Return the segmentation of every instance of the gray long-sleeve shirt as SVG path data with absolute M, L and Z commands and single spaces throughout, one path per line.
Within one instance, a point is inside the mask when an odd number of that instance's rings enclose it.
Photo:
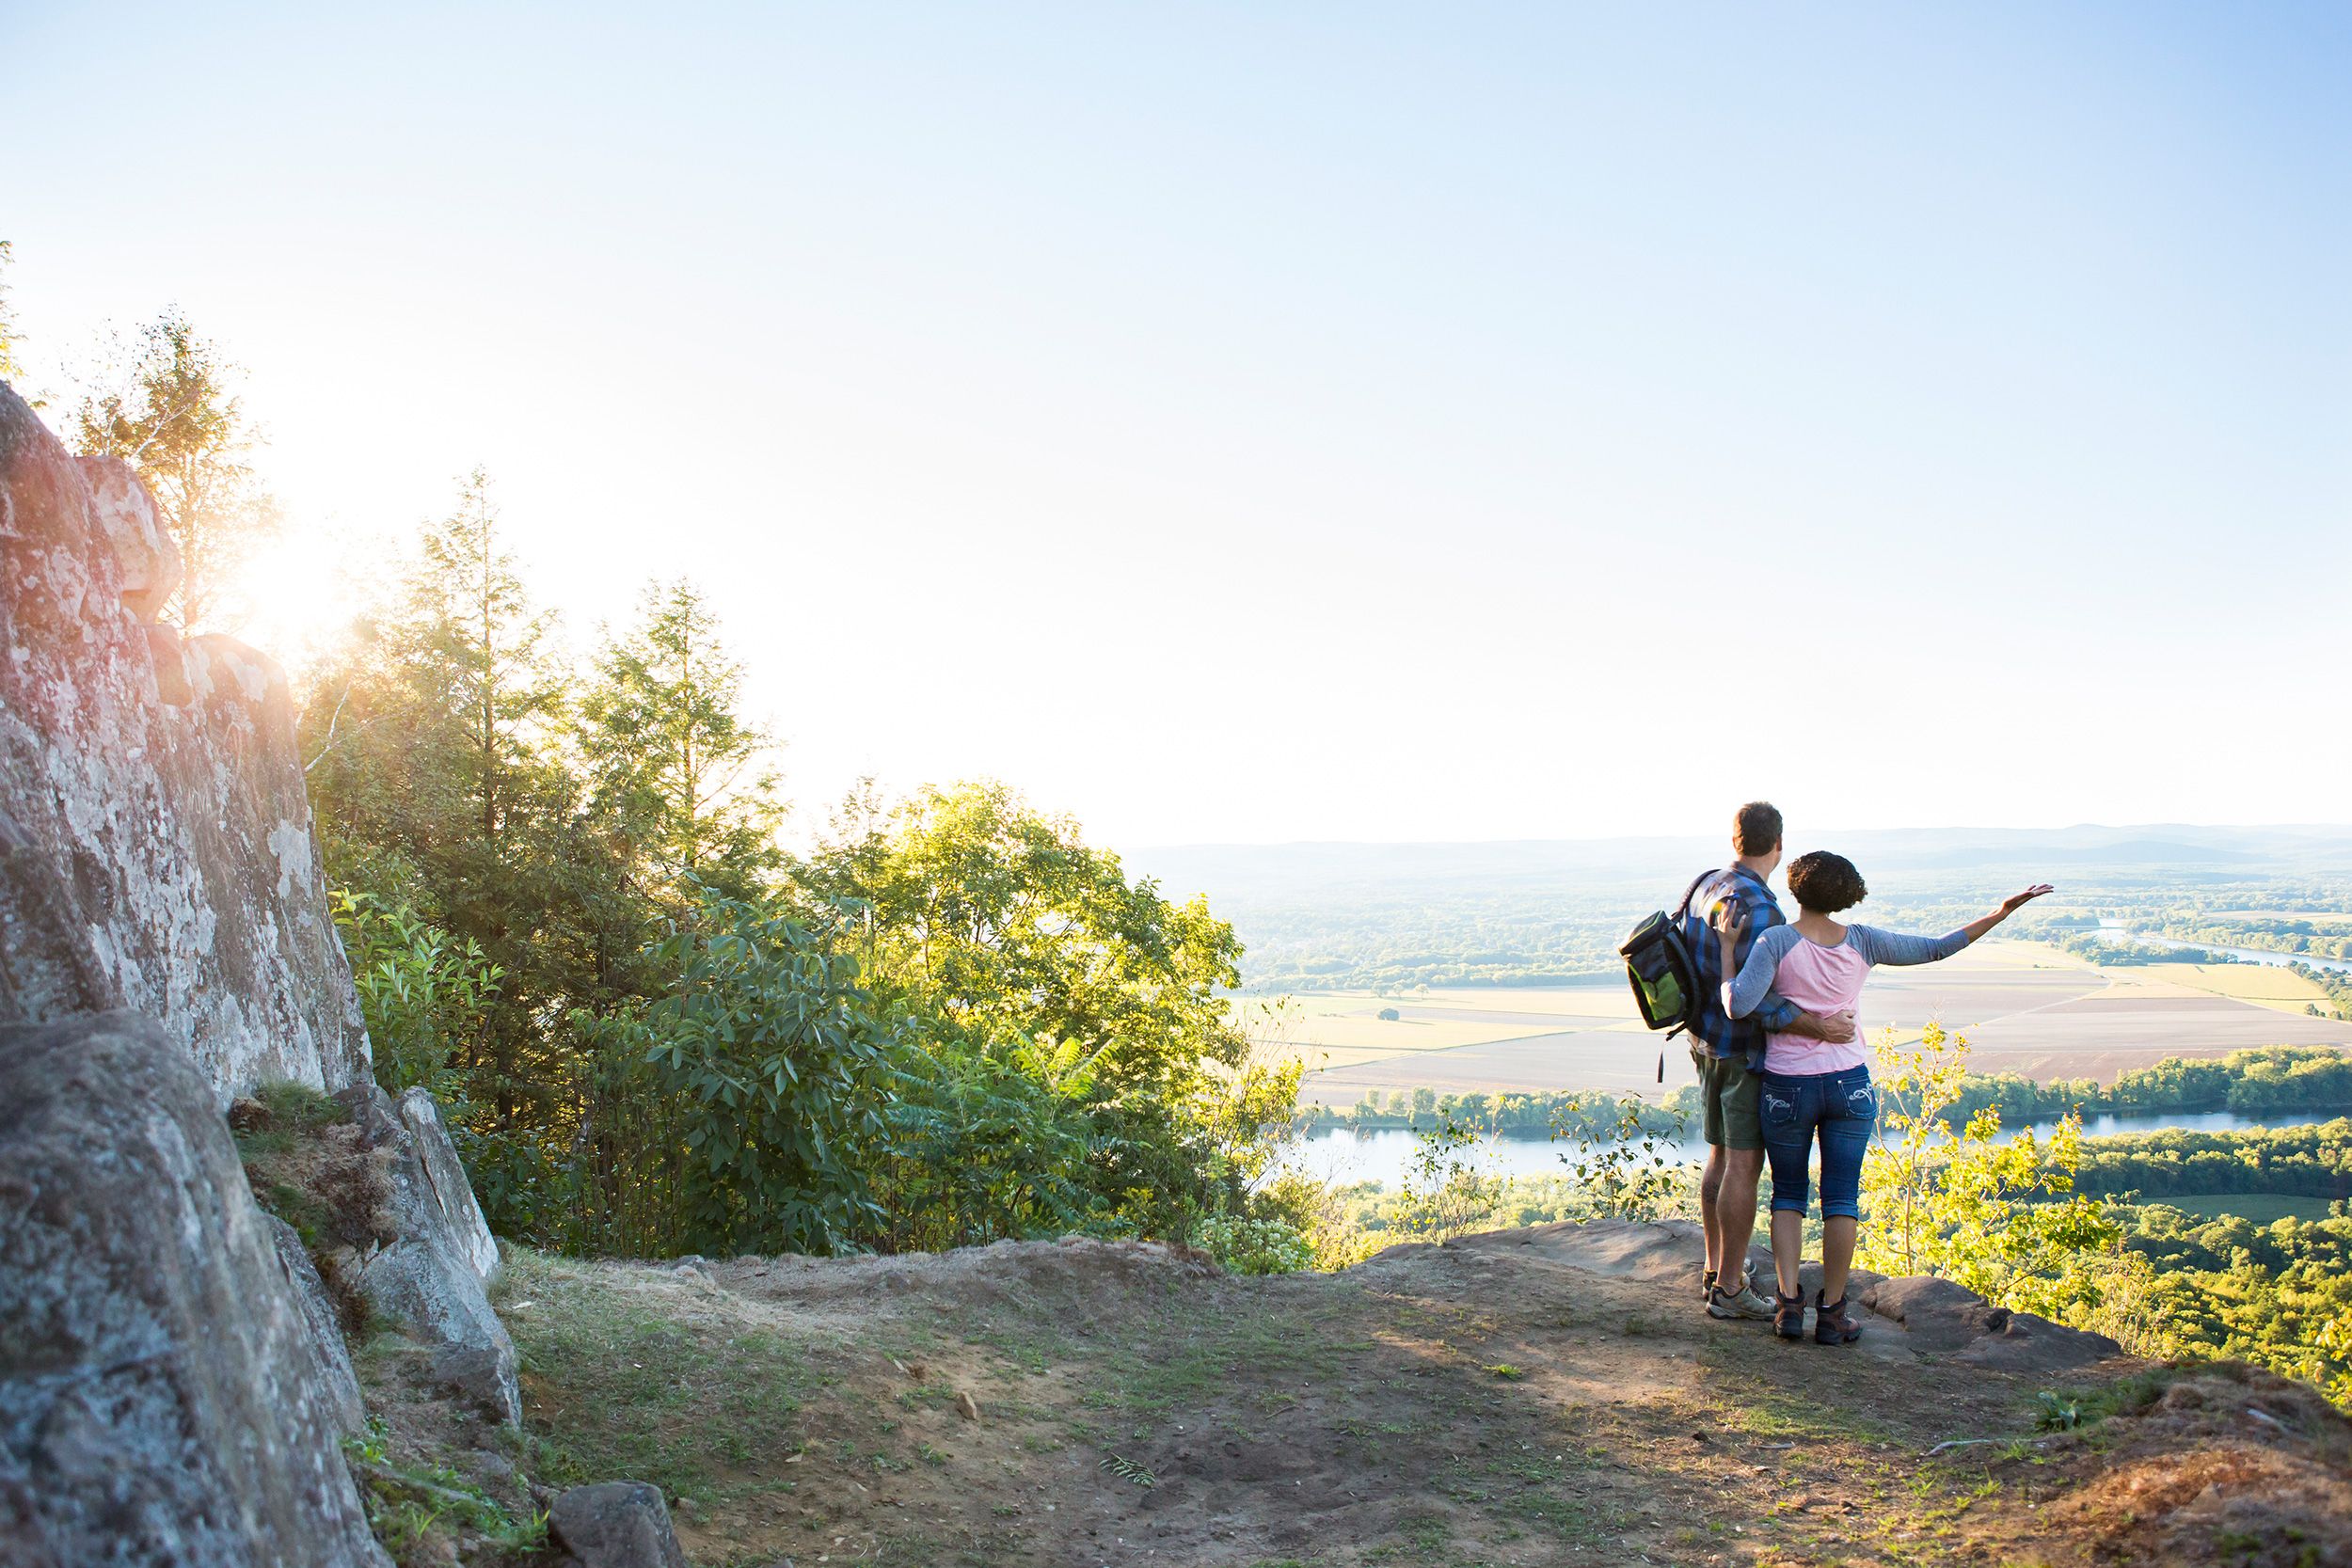
M 1963 927 L 1939 937 L 1890 932 L 1857 923 L 1847 927 L 1844 942 L 1836 945 L 1849 950 L 1866 965 L 1917 965 L 1944 959 L 1967 947 L 1970 940 Z M 1809 940 L 1790 925 L 1765 929 L 1756 939 L 1737 976 L 1722 984 L 1724 1011 L 1736 1019 L 1754 1012 L 1772 990 L 1783 957 Z

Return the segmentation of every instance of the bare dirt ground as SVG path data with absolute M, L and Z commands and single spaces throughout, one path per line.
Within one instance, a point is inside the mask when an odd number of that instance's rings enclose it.
M 1987 1338 L 1914 1306 L 1912 1328 L 1880 1318 L 1851 1350 L 1773 1340 L 1765 1325 L 1714 1323 L 1699 1310 L 1686 1230 L 1602 1224 L 1504 1232 L 1391 1252 L 1344 1275 L 1229 1279 L 1183 1254 L 1132 1243 L 1009 1243 L 938 1257 L 632 1265 L 515 1256 L 501 1304 L 523 1354 L 531 1433 L 522 1463 L 549 1482 L 632 1474 L 669 1490 L 691 1560 L 700 1564 L 1438 1564 L 2219 1563 L 2309 1568 L 2352 1563 L 2352 1428 L 2305 1390 L 2244 1370 L 2149 1369 L 2018 1324 Z M 2080 1418 L 2074 1431 L 2042 1430 L 2045 1406 Z

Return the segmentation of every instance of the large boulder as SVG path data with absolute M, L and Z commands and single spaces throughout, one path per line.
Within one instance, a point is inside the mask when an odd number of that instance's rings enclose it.
M 248 1189 L 209 1084 L 172 1035 L 149 1019 L 119 1012 L 0 1031 L 0 1559 L 14 1565 L 152 1564 L 159 1568 L 383 1568 L 389 1560 L 374 1542 L 337 1439 L 349 1412 L 319 1370 L 320 1338 Z
M 397 1114 L 421 1169 L 422 1188 L 416 1194 L 419 1209 L 431 1209 L 424 1221 L 441 1233 L 485 1285 L 496 1279 L 501 1264 L 497 1244 L 431 1095 L 421 1087 L 410 1087 L 397 1101 Z
M 314 1262 L 294 1227 L 275 1216 L 263 1213 L 261 1220 L 301 1313 L 311 1370 L 309 1378 L 342 1434 L 356 1436 L 365 1429 L 366 1415 L 355 1370 L 334 1305 Z
M 616 1481 L 573 1487 L 557 1496 L 548 1513 L 549 1544 L 565 1552 L 577 1568 L 685 1568 L 685 1560 L 660 1488 L 644 1482 Z
M 367 1079 L 370 1056 L 356 993 L 327 905 L 286 683 L 268 658 L 221 636 L 181 639 L 171 628 L 146 623 L 178 580 L 180 560 L 132 472 L 119 462 L 74 459 L 13 391 L 0 384 L 0 1022 L 37 1022 L 123 1006 L 152 1018 L 199 1065 L 219 1107 L 263 1079 L 291 1079 L 334 1090 Z
M 1879 1279 L 1861 1291 L 1859 1305 L 1901 1325 L 1907 1343 L 1916 1352 L 1959 1362 L 2014 1370 L 2053 1371 L 2079 1369 L 2121 1354 L 2121 1345 L 2110 1338 L 2057 1324 L 2040 1316 L 1995 1306 L 1950 1280 L 1928 1275 Z
M 432 1371 L 438 1380 L 461 1392 L 483 1415 L 501 1423 L 518 1424 L 522 1416 L 516 1354 L 507 1331 L 488 1302 L 486 1289 L 499 1265 L 498 1252 L 433 1101 L 422 1090 L 412 1089 L 397 1102 L 373 1084 L 344 1093 L 374 1147 L 390 1149 L 391 1212 L 398 1240 L 368 1259 L 360 1271 L 360 1286 L 373 1309 L 433 1349 Z

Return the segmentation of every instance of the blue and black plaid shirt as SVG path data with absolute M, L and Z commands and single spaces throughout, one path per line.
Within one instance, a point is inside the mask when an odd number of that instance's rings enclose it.
M 1743 1019 L 1731 1019 L 1723 1008 L 1720 943 L 1711 923 L 1714 909 L 1735 897 L 1745 911 L 1747 929 L 1735 957 L 1743 965 L 1756 938 L 1765 930 L 1787 923 L 1776 899 L 1765 882 L 1744 867 L 1735 865 L 1708 875 L 1694 890 L 1682 921 L 1681 935 L 1697 969 L 1700 990 L 1691 1034 L 1717 1057 L 1741 1056 L 1752 1069 L 1762 1066 L 1766 1032 L 1783 1030 L 1802 1015 L 1803 1009 L 1772 993 L 1756 1012 Z

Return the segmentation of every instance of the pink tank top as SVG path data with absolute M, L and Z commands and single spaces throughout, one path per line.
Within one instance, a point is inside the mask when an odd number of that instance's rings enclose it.
M 1850 939 L 1835 947 L 1823 946 L 1807 939 L 1800 941 L 1779 959 L 1772 989 L 1780 997 L 1808 1012 L 1826 1015 L 1855 1007 L 1870 967 Z M 1767 1033 L 1765 1070 L 1789 1076 L 1809 1076 L 1840 1071 L 1868 1063 L 1871 1053 L 1858 1019 L 1854 1040 L 1839 1045 L 1793 1035 Z

